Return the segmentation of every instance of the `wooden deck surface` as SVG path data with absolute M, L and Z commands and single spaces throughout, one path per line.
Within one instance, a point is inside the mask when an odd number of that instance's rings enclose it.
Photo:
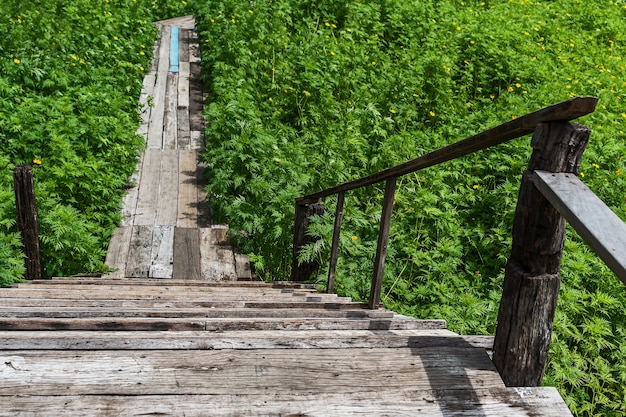
M 247 282 L 213 282 L 204 280 L 90 279 L 73 278 L 31 282 L 0 290 L 0 400 L 3 404 L 0 415 L 129 416 L 161 415 L 168 416 L 570 416 L 559 394 L 552 388 L 505 388 L 487 353 L 494 339 L 488 337 L 463 337 L 445 329 L 443 320 L 415 320 L 384 309 L 372 311 L 348 299 L 318 292 L 303 284 Z
M 193 19 L 185 17 L 156 23 L 162 32 L 155 45 L 152 69 L 145 77 L 140 100 L 141 125 L 137 132 L 145 138 L 147 148 L 139 160 L 136 173 L 131 180 L 134 185 L 125 196 L 121 210 L 123 221 L 111 240 L 105 264 L 117 270 L 108 276 L 115 278 L 160 278 L 233 280 L 251 277 L 247 256 L 234 253 L 226 237 L 227 226 L 212 224 L 206 196 L 202 191 L 204 170 L 200 153 L 204 147 L 202 105 L 205 98 L 200 80 L 199 48 Z M 170 47 L 174 41 L 178 43 L 178 57 L 176 67 L 171 61 Z M 178 28 L 178 39 L 170 38 L 174 27 Z
M 0 290 L 0 416 L 294 416 L 500 416 L 572 416 L 555 388 L 509 388 L 504 385 L 489 356 L 493 343 L 493 337 L 461 336 L 447 330 L 444 320 L 418 320 L 384 309 L 372 310 L 348 298 L 318 292 L 313 285 L 283 282 L 267 283 L 252 281 L 246 256 L 234 252 L 227 239 L 227 225 L 211 225 L 202 190 L 202 166 L 198 160 L 202 142 L 201 90 L 197 43 L 192 19 L 188 17 L 158 23 L 163 33 L 155 47 L 153 69 L 146 77 L 142 94 L 142 124 L 138 132 L 145 136 L 147 147 L 138 164 L 135 187 L 129 190 L 122 209 L 124 220 L 112 238 L 106 262 L 117 271 L 103 278 L 70 278 L 35 281 Z M 173 26 L 178 27 L 179 72 L 171 72 L 169 45 Z

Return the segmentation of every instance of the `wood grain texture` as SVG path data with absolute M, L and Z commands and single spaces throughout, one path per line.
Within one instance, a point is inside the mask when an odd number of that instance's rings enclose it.
M 201 278 L 200 249 L 200 234 L 198 228 L 179 227 L 174 228 L 174 252 L 173 279 L 181 279 L 196 280 Z
M 177 203 L 178 207 L 177 222 L 177 227 L 187 228 L 198 227 L 199 203 L 199 194 L 200 180 L 198 177 L 198 160 L 199 156 L 197 151 L 179 150 L 179 180 L 178 187 L 179 193 Z
M 162 151 L 159 149 L 147 149 L 144 155 L 137 197 L 137 203 L 134 218 L 134 225 L 146 226 L 155 224 L 157 214 L 159 191 L 159 182 L 161 167 L 161 161 Z
M 153 231 L 151 249 L 151 262 L 149 268 L 149 273 L 148 277 L 153 278 L 172 278 L 173 270 L 173 256 L 174 226 L 154 226 Z
M 169 48 L 170 26 L 164 26 L 162 30 L 159 51 L 159 57 L 153 98 L 154 106 L 151 111 L 150 120 L 148 128 L 148 141 L 147 145 L 148 149 L 162 149 L 163 143 L 163 135 L 165 104 L 165 98 L 167 87 L 167 78 L 169 66 Z
M 153 236 L 153 226 L 132 226 L 130 245 L 126 265 L 125 277 L 148 278 L 151 263 L 151 259 Z M 8 292 L 5 296 L 13 294 Z
M 177 147 L 178 122 L 177 118 L 178 110 L 178 73 L 167 72 L 166 91 L 164 98 L 165 101 L 164 106 L 163 131 L 163 149 L 176 149 Z
M 214 227 L 212 228 L 200 228 L 200 235 L 201 273 L 203 279 L 218 281 L 235 281 L 237 278 L 237 273 L 235 267 L 235 260 L 233 248 L 219 240 L 221 231 L 226 229 Z
M 305 394 L 269 393 L 245 396 L 233 395 L 216 396 L 208 395 L 118 396 L 94 395 L 87 397 L 66 394 L 54 397 L 32 396 L 0 396 L 8 413 L 24 416 L 38 416 L 43 408 L 53 415 L 83 416 L 88 414 L 97 417 L 158 415 L 196 417 L 206 416 L 208 411 L 213 417 L 256 416 L 283 417 L 287 416 L 320 417 L 376 416 L 381 417 L 471 417 L 527 417 L 531 416 L 566 417 L 571 414 L 554 388 L 542 387 L 538 388 L 510 389 L 504 388 L 475 389 L 470 391 L 448 390 L 393 391 L 380 389 L 375 391 L 344 393 Z
M 556 173 L 541 171 L 535 171 L 533 181 L 541 192 L 572 226 L 622 282 L 626 284 L 626 235 L 626 224 L 599 198 L 573 174 L 565 173 Z
M 155 224 L 161 226 L 173 226 L 177 224 L 178 212 L 179 176 L 180 175 L 178 150 L 164 150 L 160 152 L 160 170 L 157 177 L 152 179 L 152 181 L 158 181 L 158 194 L 156 197 L 157 211 Z
M 110 241 L 105 261 L 105 264 L 111 268 L 117 269 L 116 271 L 106 275 L 107 278 L 124 278 L 126 275 L 126 265 L 132 234 L 132 227 L 117 227 Z

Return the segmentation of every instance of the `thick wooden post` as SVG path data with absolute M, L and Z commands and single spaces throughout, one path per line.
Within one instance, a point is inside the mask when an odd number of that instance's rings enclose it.
M 326 209 L 319 198 L 312 201 L 296 201 L 292 258 L 291 281 L 307 281 L 314 272 L 318 270 L 320 265 L 318 261 L 308 262 L 298 264 L 298 255 L 302 247 L 317 240 L 306 234 L 306 230 L 310 222 L 310 218 L 315 215 L 322 215 Z
M 537 125 L 531 143 L 533 150 L 528 169 L 523 175 L 513 226 L 513 242 L 511 254 L 506 266 L 502 297 L 499 310 L 493 361 L 507 386 L 539 386 L 543 378 L 549 347 L 560 282 L 559 272 L 565 233 L 565 220 L 533 184 L 533 170 L 579 174 L 580 161 L 590 134 L 590 129 L 585 126 L 563 122 L 553 122 Z
M 26 274 L 25 278 L 29 280 L 38 279 L 42 279 L 42 266 L 40 253 L 39 236 L 39 230 L 34 187 L 32 167 L 28 165 L 17 165 L 14 170 L 14 184 L 16 201 L 17 217 L 17 228 L 21 235 L 25 257 Z
M 343 209 L 345 197 L 345 192 L 342 191 L 338 193 L 335 215 L 334 227 L 331 250 L 331 255 L 329 267 L 327 287 L 326 292 L 330 294 L 334 293 L 334 286 L 336 269 L 338 254 L 340 235 L 341 227 L 343 216 Z

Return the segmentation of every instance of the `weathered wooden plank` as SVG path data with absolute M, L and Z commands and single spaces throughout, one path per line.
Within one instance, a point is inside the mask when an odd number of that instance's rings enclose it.
M 179 31 L 179 68 L 181 63 L 189 63 L 189 49 L 190 35 L 191 29 L 186 29 L 181 27 Z
M 179 166 L 180 168 L 178 190 L 179 190 L 178 199 L 178 213 L 176 226 L 186 228 L 198 227 L 198 198 L 199 194 L 198 161 L 198 151 L 179 150 Z
M 169 66 L 169 50 L 170 26 L 164 26 L 162 30 L 161 39 L 159 49 L 159 58 L 153 99 L 154 105 L 151 111 L 150 120 L 148 128 L 148 149 L 161 149 L 163 142 L 163 134 L 166 90 L 167 88 L 167 78 Z
M 261 309 L 247 308 L 179 308 L 167 307 L 163 308 L 153 307 L 148 308 L 128 307 L 78 307 L 68 306 L 61 309 L 54 307 L 20 307 L 0 307 L 0 317 L 5 318 L 129 318 L 141 317 L 186 318 L 192 317 L 201 318 L 249 318 L 253 320 L 257 318 L 283 318 L 287 316 L 293 318 L 394 318 L 394 313 L 389 311 L 353 310 L 299 309 L 273 309 L 265 308 Z
M 125 273 L 126 277 L 130 277 L 147 278 L 151 263 L 152 242 L 153 230 L 153 226 L 132 226 L 131 237 Z M 6 296 L 11 293 L 5 293 L 2 295 Z M 35 296 L 36 290 L 31 292 Z M 66 289 L 64 292 L 68 292 Z
M 248 292 L 222 291 L 221 293 L 209 292 L 180 291 L 168 287 L 158 290 L 127 290 L 122 293 L 122 288 L 115 290 L 98 289 L 86 290 L 66 289 L 62 291 L 52 291 L 45 289 L 12 289 L 1 292 L 2 298 L 22 298 L 30 296 L 34 298 L 82 299 L 91 298 L 95 300 L 118 299 L 122 300 L 141 299 L 179 300 L 198 301 L 256 301 L 260 300 L 273 301 L 284 301 L 289 302 L 298 301 L 314 303 L 341 302 L 343 298 L 330 298 L 323 295 L 300 293 L 284 293 L 268 291 Z M 134 273 L 147 275 L 150 263 L 149 252 L 146 250 L 146 255 L 140 266 L 133 266 L 139 262 L 127 265 L 127 272 L 134 267 L 139 271 Z
M 276 288 L 283 290 L 304 290 L 315 291 L 317 284 L 309 284 L 297 282 L 285 281 L 265 282 L 261 281 L 243 282 L 218 282 L 200 281 L 172 280 L 165 282 L 161 280 L 151 279 L 134 279 L 131 284 L 136 287 L 141 285 L 156 286 L 169 286 L 220 287 L 251 288 L 253 287 Z M 81 277 L 54 277 L 53 279 L 47 280 L 33 280 L 28 282 L 26 286 L 35 285 L 39 286 L 58 285 L 100 285 L 104 284 L 109 285 L 129 285 L 129 281 L 121 279 L 112 279 Z
M 150 101 L 153 97 L 156 80 L 156 72 L 153 69 L 144 76 L 142 90 L 140 96 L 138 110 L 141 122 L 136 134 L 144 136 L 144 140 L 147 140 L 148 128 L 151 110 Z
M 573 174 L 565 173 L 554 173 L 542 171 L 534 171 L 534 183 L 548 200 L 565 218 L 622 282 L 626 283 L 626 234 L 626 224 L 599 198 Z
M 200 242 L 201 270 L 202 278 L 207 280 L 220 281 L 229 280 L 233 281 L 237 279 L 237 273 L 235 267 L 235 262 L 234 253 L 231 247 L 220 242 L 220 237 L 224 228 L 213 227 L 209 229 L 205 228 L 200 228 Z
M 200 51 L 198 41 L 198 34 L 194 31 L 189 31 L 189 59 L 190 63 L 194 63 L 199 65 L 201 61 Z
M 147 149 L 144 155 L 143 162 L 137 195 L 137 202 L 134 217 L 134 225 L 146 226 L 155 224 L 157 214 L 159 191 L 159 182 L 161 167 L 161 159 L 162 151 L 159 149 Z
M 127 332 L 103 331 L 66 331 L 60 330 L 50 333 L 31 331 L 16 332 L 0 331 L 0 350 L 185 350 L 191 349 L 206 350 L 236 349 L 241 350 L 264 349 L 287 349 L 398 348 L 475 347 L 490 350 L 494 337 L 461 336 L 444 329 L 425 329 L 423 330 L 395 330 L 391 331 L 361 330 L 304 330 L 296 332 L 279 330 L 271 331 L 222 332 L 217 334 L 208 334 L 203 331 L 188 331 L 178 332 L 148 331 L 134 334 L 131 340 Z
M 300 197 L 298 200 L 309 200 L 316 199 L 383 181 L 391 178 L 400 176 L 466 155 L 532 133 L 538 124 L 559 121 L 569 121 L 593 112 L 598 101 L 597 97 L 577 97 L 546 107 L 495 127 L 402 164 L 325 190 Z
M 177 149 L 177 138 L 178 128 L 177 124 L 178 104 L 178 73 L 171 73 L 170 71 L 167 75 L 164 112 L 163 143 L 163 149 Z
M 114 234 L 111 239 L 107 252 L 105 263 L 108 267 L 116 269 L 116 271 L 106 275 L 107 278 L 124 278 L 126 274 L 126 264 L 129 251 L 132 234 L 132 227 L 119 227 L 115 229 Z
M 395 330 L 436 329 L 445 329 L 445 321 L 439 320 L 405 320 L 393 318 L 289 318 L 261 318 L 253 321 L 248 318 L 241 319 L 235 318 L 112 318 L 0 318 L 0 330 L 14 330 L 25 331 L 32 330 L 113 330 L 128 331 L 171 330 L 181 331 L 186 330 L 205 330 L 213 332 L 231 331 L 266 330 L 287 330 L 291 331 L 314 330 Z
M 160 151 L 160 171 L 157 177 L 152 178 L 152 182 L 158 179 L 157 211 L 155 224 L 173 226 L 177 224 L 178 212 L 178 205 L 177 205 L 179 190 L 179 158 L 178 151 L 174 149 Z
M 144 154 L 142 153 L 139 158 L 134 172 L 128 180 L 128 188 L 126 193 L 122 199 L 122 205 L 120 212 L 123 218 L 121 224 L 122 227 L 133 226 L 137 207 L 137 203 L 139 191 L 139 187 L 141 176 L 141 172 L 143 164 Z
M 249 260 L 249 256 L 245 254 L 235 253 L 235 267 L 237 275 L 237 280 L 247 280 L 252 279 L 252 274 Z
M 148 276 L 151 278 L 172 278 L 173 266 L 173 252 L 174 226 L 155 226 L 153 230 L 151 258 L 151 263 Z
M 178 145 L 178 149 L 191 149 L 191 139 L 189 115 L 190 97 L 190 83 L 189 79 L 190 75 L 190 66 L 189 62 L 180 62 L 180 71 L 178 77 Z
M 174 230 L 174 248 L 173 279 L 188 279 L 190 280 L 201 279 L 200 250 L 200 238 L 199 229 L 195 228 L 188 228 L 176 227 Z
M 190 75 L 189 79 L 190 89 L 190 100 L 189 104 L 190 114 L 190 130 L 199 132 L 203 130 L 205 126 L 204 123 L 204 119 L 202 113 L 204 99 L 203 96 L 203 89 L 202 82 L 200 77 L 201 73 L 201 67 L 199 63 L 192 62 L 190 65 Z
M 283 392 L 258 395 L 225 395 L 215 396 L 209 395 L 113 396 L 107 395 L 71 396 L 67 395 L 48 397 L 30 395 L 0 396 L 0 400 L 11 415 L 30 416 L 39 416 L 41 410 L 45 410 L 51 415 L 78 416 L 90 415 L 96 417 L 154 415 L 198 417 L 207 415 L 207 409 L 213 417 L 250 416 L 297 416 L 316 417 L 339 416 L 421 417 L 449 417 L 453 416 L 476 417 L 526 417 L 530 416 L 561 417 L 572 416 L 554 387 L 517 389 L 496 388 L 467 390 L 446 390 L 394 391 L 382 389 L 370 392 L 293 394 Z
M 258 395 L 290 387 L 290 393 L 349 393 L 355 390 L 379 390 L 383 381 L 386 390 L 410 390 L 504 388 L 491 361 L 483 349 L 438 347 L 418 349 L 410 348 L 384 349 L 310 349 L 305 356 L 298 351 L 269 349 L 240 351 L 236 350 L 211 350 L 177 351 L 175 361 L 170 351 L 82 351 L 78 361 L 75 352 L 17 351 L 0 354 L 0 361 L 6 365 L 0 368 L 0 393 L 11 389 L 21 394 L 53 395 L 64 394 L 70 385 L 73 394 L 92 395 L 140 395 L 144 394 L 159 395 L 175 394 Z
M 204 148 L 205 142 L 204 134 L 200 131 L 196 130 L 191 130 L 190 133 L 190 149 L 195 150 L 199 150 Z M 191 110 L 190 113 L 190 126 L 192 117 L 191 114 Z

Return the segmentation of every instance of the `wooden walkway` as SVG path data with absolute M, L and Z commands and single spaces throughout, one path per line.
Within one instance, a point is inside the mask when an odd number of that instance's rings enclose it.
M 204 98 L 200 76 L 199 48 L 192 18 L 187 17 L 159 22 L 161 36 L 155 45 L 152 69 L 145 77 L 140 103 L 142 123 L 137 133 L 145 137 L 146 149 L 137 166 L 137 174 L 130 180 L 135 186 L 129 189 L 122 206 L 123 223 L 116 230 L 109 247 L 106 264 L 117 270 L 108 277 L 233 280 L 251 277 L 247 257 L 233 252 L 226 234 L 228 227 L 223 225 L 211 225 L 209 209 L 203 191 L 203 166 L 200 162 L 200 152 L 203 148 L 202 131 L 204 125 L 202 111 Z
M 154 72 L 148 75 L 143 98 L 154 97 L 154 108 L 144 108 L 142 130 L 149 145 L 139 165 L 136 188 L 130 190 L 124 205 L 125 220 L 112 239 L 108 262 L 119 270 L 104 278 L 70 278 L 35 281 L 0 290 L 0 416 L 321 416 L 572 416 L 554 388 L 506 388 L 488 356 L 493 338 L 461 336 L 447 330 L 443 320 L 417 320 L 383 309 L 371 310 L 346 298 L 320 293 L 307 284 L 255 282 L 239 273 L 235 255 L 225 238 L 226 226 L 211 226 L 200 189 L 201 173 L 197 163 L 201 126 L 191 123 L 195 117 L 192 102 L 202 96 L 193 80 L 197 55 L 191 19 L 185 18 L 160 23 L 163 34 L 155 52 Z M 166 51 L 177 26 L 179 51 L 188 50 L 190 73 L 185 73 L 185 52 L 181 52 L 177 74 Z

